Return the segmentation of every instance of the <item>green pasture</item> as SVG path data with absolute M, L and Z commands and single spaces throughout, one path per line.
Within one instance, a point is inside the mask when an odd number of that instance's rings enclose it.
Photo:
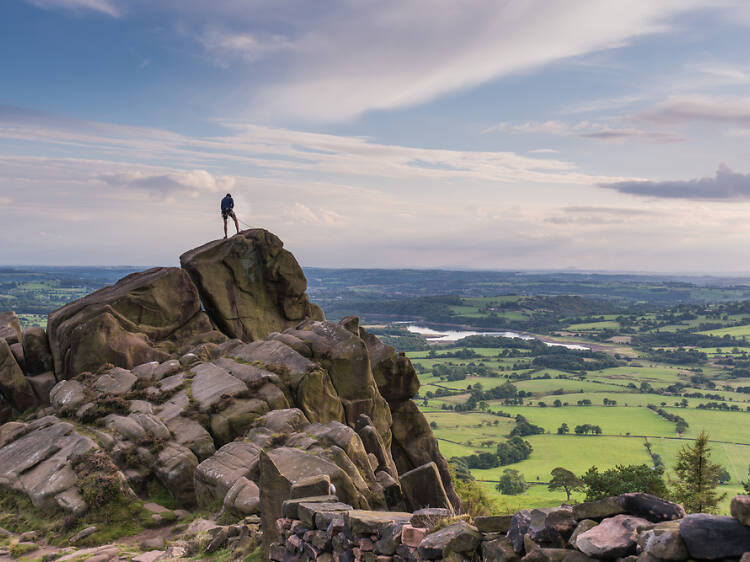
M 549 481 L 551 469 L 561 466 L 580 475 L 594 465 L 601 469 L 612 467 L 618 464 L 638 464 L 651 462 L 642 438 L 632 437 L 534 435 L 526 438 L 532 445 L 534 450 L 529 458 L 518 463 L 505 467 L 471 471 L 475 478 L 482 480 L 498 480 L 504 468 L 513 468 L 522 473 L 527 481 Z
M 684 437 L 695 437 L 701 430 L 705 430 L 713 440 L 750 444 L 750 412 L 738 412 L 709 410 L 687 409 L 667 407 L 666 411 L 682 416 L 690 424 Z
M 550 394 L 556 390 L 562 389 L 565 394 L 602 391 L 620 392 L 628 390 L 622 387 L 605 383 L 603 384 L 587 380 L 582 381 L 570 379 L 529 379 L 531 380 L 510 381 L 520 390 L 531 392 L 536 396 L 545 396 Z
M 507 406 L 490 402 L 491 408 L 501 410 L 515 416 L 521 414 L 534 424 L 542 427 L 549 433 L 555 433 L 557 429 L 563 422 L 567 423 L 572 434 L 576 425 L 590 424 L 600 426 L 605 435 L 646 435 L 669 436 L 675 435 L 675 424 L 666 420 L 644 407 L 624 408 L 620 407 L 586 406 L 548 407 L 528 406 Z
M 746 325 L 736 326 L 731 327 L 715 329 L 703 331 L 698 333 L 712 336 L 721 337 L 725 335 L 729 335 L 733 337 L 739 338 L 743 337 L 750 337 L 750 324 Z
M 685 381 L 689 379 L 690 374 L 683 368 L 676 366 L 672 366 L 649 363 L 638 361 L 639 366 L 630 366 L 614 367 L 591 373 L 590 376 L 600 378 L 609 378 L 623 383 L 634 382 L 638 384 L 641 382 L 648 382 L 653 385 L 656 383 L 667 385 L 671 384 L 680 380 Z
M 615 321 L 597 321 L 586 323 L 572 324 L 566 327 L 565 330 L 574 331 L 600 331 L 608 329 L 620 329 L 620 324 Z

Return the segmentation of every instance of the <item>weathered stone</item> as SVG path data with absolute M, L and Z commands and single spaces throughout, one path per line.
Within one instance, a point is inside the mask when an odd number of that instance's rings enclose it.
M 32 388 L 37 399 L 40 404 L 50 405 L 50 392 L 57 382 L 52 372 L 48 372 L 40 374 L 28 376 L 26 377 Z
M 26 373 L 30 375 L 38 375 L 49 372 L 52 372 L 54 367 L 51 353 L 46 333 L 42 327 L 29 327 L 23 333 L 23 345 Z
M 207 311 L 220 330 L 230 337 L 250 341 L 263 338 L 275 331 L 279 332 L 294 325 L 307 316 L 322 320 L 322 311 L 310 303 L 305 292 L 307 283 L 301 268 L 291 253 L 283 249 L 283 243 L 274 235 L 262 229 L 251 229 L 226 240 L 217 240 L 185 253 L 180 258 L 181 266 L 187 270 L 198 288 Z
M 201 424 L 192 419 L 180 416 L 176 416 L 165 422 L 167 426 L 178 443 L 187 447 L 193 452 L 201 462 L 215 453 L 215 447 L 214 442 L 211 436 Z
M 281 512 L 284 518 L 292 520 L 300 519 L 298 509 L 301 503 L 333 504 L 338 502 L 338 498 L 334 495 L 326 494 L 328 495 L 315 496 L 291 499 L 288 499 L 283 502 Z
M 153 380 L 157 381 L 173 375 L 179 372 L 182 367 L 179 361 L 175 359 L 171 359 L 162 363 L 157 367 L 155 369 L 152 376 Z
M 410 360 L 403 353 L 396 353 L 394 348 L 384 343 L 363 328 L 359 327 L 359 335 L 366 345 L 369 355 L 375 381 L 381 394 L 389 403 L 407 400 L 412 398 L 419 392 L 420 384 L 416 372 Z
M 108 428 L 115 431 L 125 438 L 135 443 L 141 443 L 147 439 L 147 433 L 139 423 L 133 418 L 114 414 L 110 414 L 103 419 Z
M 35 407 L 38 402 L 35 394 L 31 385 L 25 377 L 12 352 L 9 343 L 4 339 L 0 339 L 0 393 L 10 405 L 19 412 L 23 412 L 28 409 Z
M 55 496 L 55 501 L 60 508 L 79 517 L 88 510 L 88 506 L 77 488 L 71 487 L 56 495 Z
M 137 376 L 127 370 L 117 367 L 99 376 L 94 384 L 94 389 L 101 394 L 124 394 L 130 391 L 137 381 Z
M 624 513 L 624 509 L 622 503 L 618 497 L 610 497 L 589 502 L 584 502 L 573 506 L 573 515 L 576 520 L 590 519 L 595 520 L 599 520 L 616 515 Z
M 450 509 L 433 507 L 427 507 L 414 511 L 410 520 L 410 524 L 414 527 L 431 529 L 441 520 L 454 515 Z
M 746 526 L 750 526 L 750 495 L 738 495 L 731 500 L 730 509 L 731 515 L 741 523 Z
M 596 521 L 589 519 L 584 519 L 579 521 L 575 529 L 569 539 L 569 545 L 575 548 L 577 537 L 581 534 L 585 532 L 590 530 L 598 525 Z
M 303 478 L 294 483 L 291 488 L 290 498 L 293 499 L 329 495 L 331 492 L 331 484 L 330 477 L 326 474 L 319 474 L 317 475 Z
M 0 340 L 5 340 L 10 345 L 22 342 L 22 330 L 20 321 L 14 311 L 7 311 L 9 312 L 0 313 Z
M 69 539 L 69 544 L 75 544 L 95 533 L 99 530 L 96 526 L 90 526 L 83 529 L 74 535 Z
M 397 548 L 402 542 L 402 538 L 403 528 L 407 526 L 406 524 L 399 524 L 401 523 L 391 525 L 383 530 L 379 539 L 375 544 L 375 552 L 389 557 L 395 554 Z
M 282 515 L 282 502 L 290 496 L 292 484 L 303 478 L 320 474 L 327 474 L 336 488 L 337 494 L 341 500 L 356 507 L 367 506 L 367 501 L 355 487 L 347 474 L 336 465 L 318 456 L 295 449 L 282 447 L 260 454 L 260 471 L 261 509 L 264 531 L 264 541 L 268 544 L 279 539 L 274 533 L 273 522 Z
M 85 402 L 86 398 L 81 384 L 74 380 L 66 380 L 58 383 L 50 390 L 50 402 L 53 407 L 58 410 L 73 410 Z
M 686 545 L 691 558 L 709 560 L 716 560 L 726 558 L 737 558 L 750 551 L 750 527 L 745 526 L 732 517 L 703 514 L 692 514 L 685 517 L 680 523 L 680 534 Z
M 211 415 L 210 420 L 210 427 L 212 435 L 218 444 L 222 444 L 227 443 L 240 436 L 244 435 L 257 419 L 269 411 L 268 405 L 264 401 L 252 398 L 253 399 L 234 399 L 225 407 L 219 411 Z
M 429 535 L 423 539 L 418 548 L 419 555 L 423 558 L 431 560 L 441 558 L 450 553 L 471 553 L 478 547 L 481 537 L 477 529 L 464 521 L 459 521 Z
M 191 372 L 195 374 L 191 386 L 192 395 L 198 406 L 201 411 L 207 412 L 225 396 L 232 396 L 246 391 L 247 387 L 244 383 L 228 373 L 223 369 L 211 363 L 202 363 L 191 368 Z
M 301 431 L 311 423 L 309 421 L 301 410 L 294 408 L 283 410 L 277 410 L 271 411 L 256 421 L 255 426 L 266 428 L 273 433 L 278 433 L 289 434 Z
M 228 357 L 252 363 L 278 373 L 285 386 L 295 391 L 298 385 L 305 375 L 316 368 L 315 364 L 288 346 L 278 341 L 268 340 L 261 340 L 236 347 L 227 354 Z
M 430 528 L 420 527 L 416 527 L 410 524 L 406 524 L 401 527 L 401 543 L 408 546 L 414 547 L 418 547 L 422 540 L 429 534 Z
M 513 546 L 516 553 L 520 554 L 524 552 L 524 536 L 528 531 L 531 519 L 531 514 L 530 510 L 521 510 L 511 517 L 507 538 Z
M 679 521 L 670 521 L 657 524 L 653 528 L 642 531 L 638 538 L 638 545 L 640 550 L 647 553 L 656 558 L 664 560 L 680 561 L 689 559 L 688 551 L 685 544 L 680 534 L 680 525 Z
M 155 474 L 176 500 L 183 504 L 191 504 L 195 499 L 195 490 L 193 476 L 198 464 L 196 456 L 187 448 L 174 442 L 169 442 L 158 454 L 155 468 Z
M 152 381 L 157 380 L 154 375 L 156 369 L 159 367 L 160 363 L 156 361 L 153 361 L 145 363 L 136 366 L 132 368 L 131 372 L 140 380 L 147 381 Z
M 570 551 L 562 548 L 538 548 L 530 552 L 522 558 L 523 561 L 528 562 L 561 562 L 569 555 Z
M 474 525 L 477 527 L 480 532 L 485 533 L 499 532 L 503 533 L 507 533 L 510 527 L 511 515 L 495 515 L 493 516 L 478 516 L 473 518 Z
M 366 451 L 371 454 L 375 455 L 379 465 L 373 470 L 383 470 L 387 472 L 396 479 L 398 476 L 398 471 L 389 451 L 378 432 L 367 415 L 363 414 L 358 419 L 355 428 L 362 441 Z
M 325 423 L 331 421 L 346 422 L 344 407 L 327 372 L 322 369 L 314 369 L 302 377 L 296 389 L 296 403 L 299 407 L 311 421 Z
M 236 441 L 227 444 L 220 448 L 216 453 L 199 464 L 194 474 L 196 499 L 200 506 L 210 507 L 222 502 L 230 489 L 238 479 L 249 476 L 258 461 L 260 448 L 253 444 L 241 441 Z
M 212 329 L 209 319 L 202 310 L 198 293 L 187 273 L 177 268 L 155 268 L 127 276 L 112 286 L 108 286 L 50 313 L 48 324 L 48 335 L 57 377 L 66 379 L 84 371 L 95 371 L 107 362 L 126 369 L 151 361 L 164 361 L 191 338 L 202 333 L 210 333 Z
M 430 462 L 435 462 L 438 470 L 446 493 L 454 510 L 460 512 L 461 503 L 453 487 L 447 462 L 440 452 L 437 441 L 432 432 L 426 419 L 412 399 L 401 402 L 391 404 L 393 442 L 391 448 L 392 457 L 400 474 L 404 473 Z
M 380 486 L 382 488 L 387 507 L 392 510 L 399 511 L 404 511 L 406 508 L 402 490 L 398 481 L 388 473 L 384 471 L 377 471 L 375 475 L 377 482 Z
M 617 498 L 626 513 L 647 519 L 653 522 L 659 522 L 680 519 L 685 516 L 685 511 L 680 505 L 657 497 L 649 494 L 641 493 L 626 493 Z
M 433 461 L 401 475 L 400 480 L 401 486 L 407 501 L 407 505 L 414 510 L 426 507 L 433 507 L 444 508 L 452 511 L 452 505 L 446 493 L 436 465 Z
M 260 513 L 260 492 L 258 487 L 253 481 L 243 477 L 239 477 L 225 495 L 223 502 L 225 510 L 239 514 L 243 516 L 247 515 Z
M 563 548 L 576 526 L 576 522 L 573 516 L 572 508 L 560 508 L 548 508 L 536 509 L 531 512 L 530 521 L 528 532 L 532 540 L 543 546 L 559 548 Z
M 623 557 L 635 553 L 637 542 L 638 532 L 650 526 L 650 522 L 642 518 L 626 515 L 618 515 L 602 521 L 599 525 L 579 535 L 576 540 L 576 547 L 586 555 L 597 558 L 614 558 Z
M 500 562 L 517 562 L 521 558 L 515 551 L 514 547 L 507 538 L 503 537 L 496 539 L 482 542 L 481 551 L 483 560 L 490 560 Z
M 399 512 L 373 511 L 364 510 L 353 510 L 345 513 L 345 523 L 347 528 L 356 535 L 368 536 L 371 535 L 380 535 L 385 529 L 394 524 L 404 524 L 408 523 L 411 517 L 411 513 Z
M 342 502 L 326 502 L 322 503 L 310 502 L 300 502 L 297 507 L 298 519 L 306 526 L 312 528 L 316 528 L 316 514 L 320 512 L 345 512 L 353 509 L 351 505 L 346 504 Z

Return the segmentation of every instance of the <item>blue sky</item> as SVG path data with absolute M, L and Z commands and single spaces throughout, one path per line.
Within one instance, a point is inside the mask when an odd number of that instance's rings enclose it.
M 733 0 L 575 0 L 465 0 L 450 2 L 427 0 L 179 0 L 5 0 L 0 13 L 0 264 L 175 264 L 180 253 L 222 233 L 217 202 L 231 190 L 242 222 L 275 231 L 305 266 L 426 267 L 500 269 L 583 269 L 628 271 L 730 273 L 749 272 L 750 201 L 750 4 Z

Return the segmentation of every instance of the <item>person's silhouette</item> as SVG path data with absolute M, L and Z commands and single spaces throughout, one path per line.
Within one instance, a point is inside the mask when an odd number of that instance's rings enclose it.
M 221 201 L 221 214 L 223 219 L 224 227 L 224 238 L 227 239 L 227 220 L 230 216 L 234 221 L 237 233 L 239 233 L 239 228 L 238 221 L 234 212 L 234 202 L 231 194 L 227 193 L 225 197 Z

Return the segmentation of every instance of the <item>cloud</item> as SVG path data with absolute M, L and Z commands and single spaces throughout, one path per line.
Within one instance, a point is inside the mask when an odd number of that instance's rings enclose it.
M 239 58 L 248 62 L 252 62 L 266 55 L 294 49 L 294 44 L 282 35 L 273 35 L 244 32 L 233 32 L 215 27 L 207 28 L 198 38 L 203 47 L 216 56 L 216 61 L 223 66 L 225 65 L 224 58 Z
M 139 172 L 104 174 L 100 175 L 95 178 L 115 187 L 129 187 L 143 189 L 156 194 L 166 194 L 176 191 L 185 191 L 192 194 L 202 191 L 206 191 L 214 193 L 230 190 L 235 184 L 235 178 L 228 176 L 215 176 L 204 170 L 194 170 L 189 171 L 155 175 L 149 175 Z
M 667 143 L 680 142 L 687 140 L 676 134 L 667 132 L 612 126 L 606 123 L 594 121 L 583 121 L 576 123 L 570 123 L 554 120 L 549 121 L 518 123 L 502 122 L 482 130 L 483 134 L 498 132 L 507 132 L 519 134 L 545 134 L 603 141 L 620 141 L 633 138 L 642 139 L 657 143 Z
M 664 125 L 683 125 L 698 121 L 726 124 L 735 126 L 750 127 L 750 98 L 726 97 L 713 97 L 697 95 L 691 96 L 673 96 L 650 109 L 633 115 L 633 120 Z
M 49 10 L 58 9 L 76 12 L 92 11 L 107 15 L 116 18 L 120 17 L 122 14 L 113 1 L 109 0 L 25 0 L 29 3 L 40 8 Z
M 733 171 L 722 163 L 718 169 L 715 176 L 683 181 L 631 181 L 607 183 L 601 183 L 600 187 L 612 189 L 626 194 L 675 199 L 726 201 L 733 200 L 750 200 L 750 174 L 742 174 Z
M 531 154 L 557 154 L 561 152 L 557 149 L 553 149 L 544 148 L 540 149 L 535 149 L 527 151 Z

